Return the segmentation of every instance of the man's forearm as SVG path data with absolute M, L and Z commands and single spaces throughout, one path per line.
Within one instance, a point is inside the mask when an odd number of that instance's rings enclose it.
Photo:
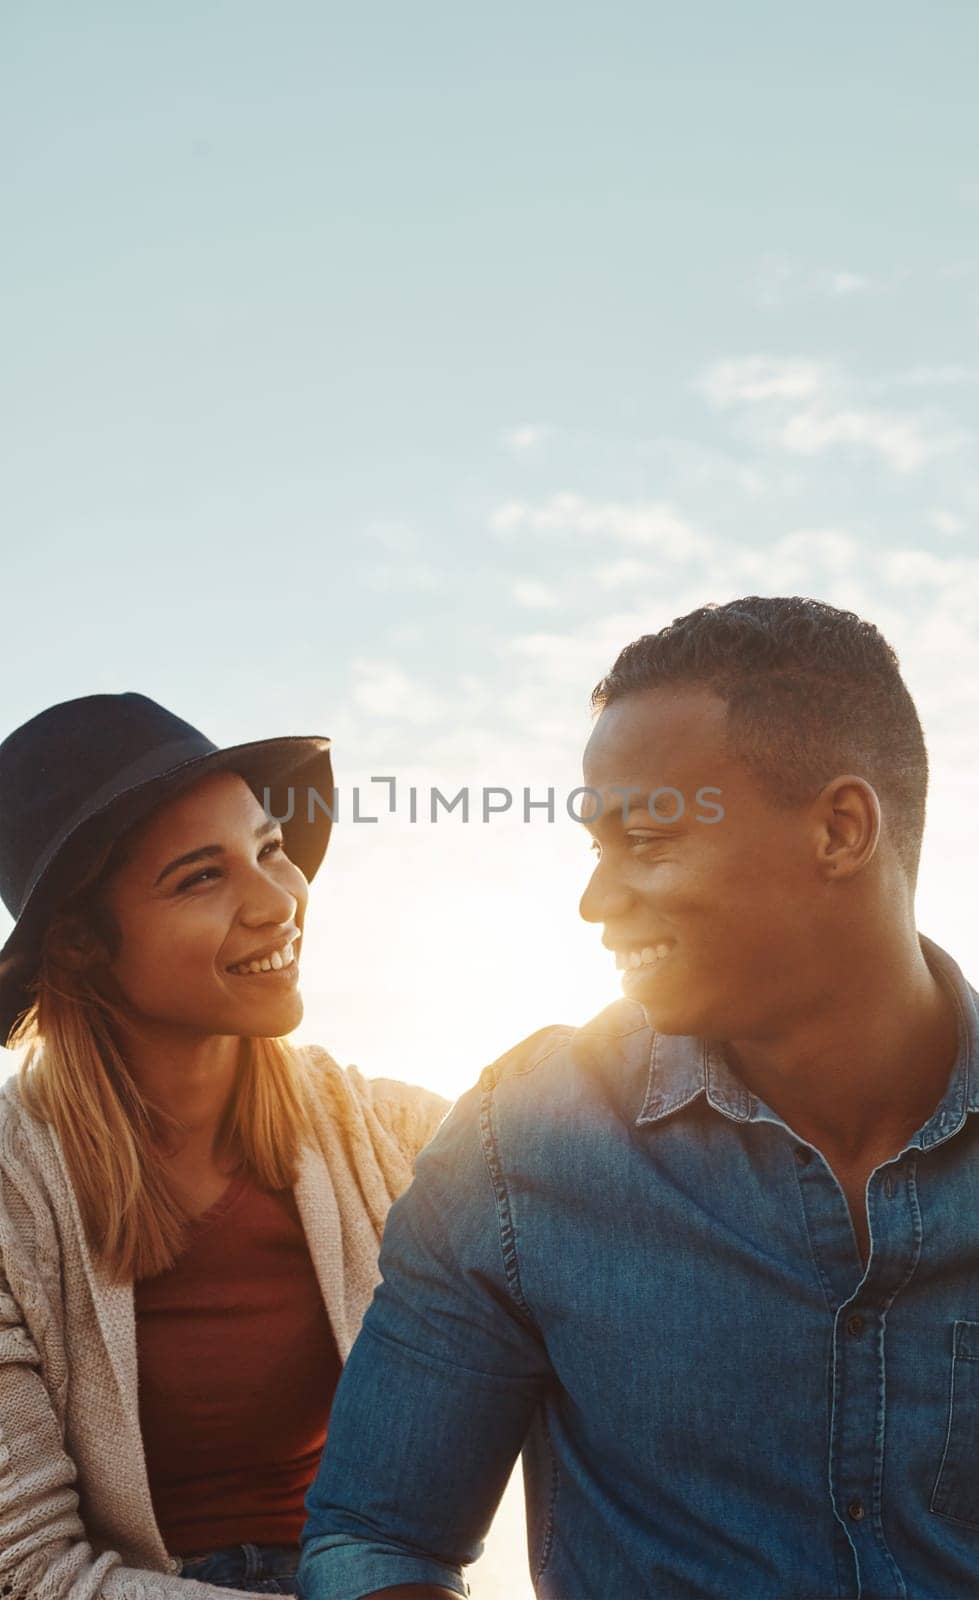
M 474 1090 L 458 1104 L 418 1159 L 414 1182 L 389 1213 L 379 1258 L 380 1280 L 334 1395 L 327 1444 L 308 1496 L 297 1587 L 306 1600 L 466 1600 L 465 1569 L 480 1558 L 486 1535 L 544 1394 L 555 1380 L 548 1356 L 534 1327 L 515 1299 L 501 1238 L 497 1198 L 482 1142 L 482 1090 Z

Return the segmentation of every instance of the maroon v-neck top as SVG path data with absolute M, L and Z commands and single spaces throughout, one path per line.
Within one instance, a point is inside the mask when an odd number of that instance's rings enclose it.
M 305 1516 L 303 1500 L 318 1465 L 341 1364 L 292 1191 L 263 1191 L 250 1174 L 240 1173 L 215 1204 L 190 1225 L 188 1247 L 170 1270 L 135 1284 L 140 1420 L 155 1515 L 168 1551 L 181 1557 L 241 1542 L 297 1544 Z

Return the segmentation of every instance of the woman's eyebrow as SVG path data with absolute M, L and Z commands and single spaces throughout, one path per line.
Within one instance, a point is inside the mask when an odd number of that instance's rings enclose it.
M 223 845 L 210 844 L 186 853 L 171 861 L 161 872 L 154 883 L 154 887 L 159 886 L 168 875 L 183 866 L 200 859 L 218 856 L 225 854 Z M 280 823 L 275 819 L 268 819 L 255 830 L 253 837 L 257 840 L 278 827 Z

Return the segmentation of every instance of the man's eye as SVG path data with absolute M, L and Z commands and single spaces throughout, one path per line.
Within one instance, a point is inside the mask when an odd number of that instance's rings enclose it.
M 663 841 L 657 835 L 648 833 L 628 833 L 627 837 L 631 846 L 636 847 L 642 847 L 662 843 Z

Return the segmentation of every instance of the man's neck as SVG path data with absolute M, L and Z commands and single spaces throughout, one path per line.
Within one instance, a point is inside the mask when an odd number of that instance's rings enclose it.
M 955 1008 L 943 985 L 928 968 L 915 937 L 913 952 L 896 952 L 869 971 L 852 968 L 852 980 L 834 994 L 830 1002 L 793 1030 L 768 1040 L 737 1039 L 724 1042 L 729 1061 L 746 1086 L 782 1117 L 799 1136 L 821 1149 L 828 1159 L 850 1167 L 873 1166 L 899 1152 L 934 1111 L 945 1092 L 959 1048 Z

